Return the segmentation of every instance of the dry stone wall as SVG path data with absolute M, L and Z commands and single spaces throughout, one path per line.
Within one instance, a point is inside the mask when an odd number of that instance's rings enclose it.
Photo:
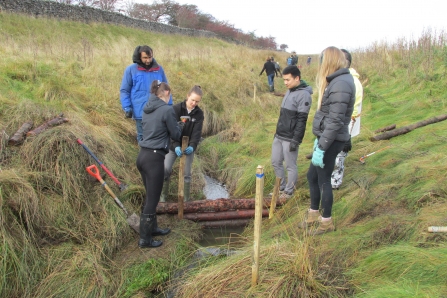
M 87 23 L 93 22 L 114 24 L 119 25 L 167 34 L 177 34 L 200 37 L 215 38 L 221 38 L 213 32 L 202 30 L 197 30 L 186 28 L 182 28 L 155 22 L 151 22 L 132 18 L 119 13 L 106 11 L 96 8 L 62 4 L 52 1 L 30 0 L 0 0 L 0 11 L 25 14 L 37 17 L 49 17 Z M 227 40 L 233 43 L 234 41 Z

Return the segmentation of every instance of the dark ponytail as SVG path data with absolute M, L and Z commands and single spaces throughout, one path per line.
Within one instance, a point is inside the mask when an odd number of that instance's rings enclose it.
M 166 83 L 165 82 L 161 82 L 158 80 L 154 80 L 151 85 L 150 93 L 154 94 L 157 96 L 159 96 L 164 91 L 169 91 L 170 93 L 171 89 L 170 86 Z

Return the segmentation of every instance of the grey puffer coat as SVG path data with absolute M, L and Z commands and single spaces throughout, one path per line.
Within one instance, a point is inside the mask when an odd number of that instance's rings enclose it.
M 326 151 L 334 141 L 348 141 L 350 137 L 348 129 L 348 126 L 351 120 L 351 117 L 355 100 L 355 87 L 353 78 L 348 68 L 342 68 L 333 73 L 326 78 L 328 85 L 326 88 L 323 96 L 320 110 L 317 111 L 313 120 L 313 134 L 319 138 L 318 146 L 321 150 Z

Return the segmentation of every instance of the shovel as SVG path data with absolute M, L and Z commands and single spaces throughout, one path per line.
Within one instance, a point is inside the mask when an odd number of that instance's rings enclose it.
M 103 169 L 112 179 L 116 183 L 118 184 L 120 191 L 124 191 L 127 187 L 128 186 L 124 184 L 117 179 L 112 173 L 93 153 L 80 139 L 77 139 L 77 141 L 90 155 Z
M 127 218 L 127 221 L 130 226 L 133 230 L 139 234 L 140 219 L 141 218 L 134 213 L 133 212 L 130 216 L 129 213 L 121 202 L 106 183 L 101 177 L 98 169 L 95 164 L 90 166 L 86 167 L 87 172 L 92 176 L 98 180 L 101 184 L 109 193 L 114 199 L 116 204 L 123 210 Z

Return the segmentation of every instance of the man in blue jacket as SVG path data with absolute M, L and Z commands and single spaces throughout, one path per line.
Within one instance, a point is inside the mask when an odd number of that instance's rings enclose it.
M 153 50 L 146 45 L 136 47 L 132 58 L 134 63 L 130 65 L 125 69 L 120 90 L 120 98 L 121 104 L 127 118 L 132 118 L 136 121 L 137 141 L 141 141 L 143 137 L 143 131 L 141 122 L 142 118 L 142 110 L 149 98 L 151 83 L 155 80 L 162 82 L 168 83 L 165 73 L 161 65 L 158 64 L 153 55 Z M 172 106 L 172 94 L 168 104 Z

